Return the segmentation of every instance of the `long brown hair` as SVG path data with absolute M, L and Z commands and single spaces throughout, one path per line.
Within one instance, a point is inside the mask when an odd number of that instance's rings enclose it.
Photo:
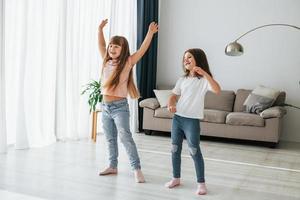
M 184 55 L 188 52 L 193 55 L 194 58 L 196 62 L 196 66 L 201 68 L 206 72 L 212 77 L 211 70 L 210 72 L 209 66 L 205 52 L 201 49 L 197 48 L 192 48 L 194 49 L 189 49 L 184 52 L 183 59 L 183 63 L 184 63 Z M 189 75 L 190 71 L 184 67 L 184 65 L 183 66 L 183 71 L 184 69 L 185 75 L 183 76 L 187 77 Z M 201 77 L 199 74 L 198 77 Z
M 113 44 L 121 46 L 121 52 L 119 58 L 118 56 L 117 66 L 114 72 L 103 86 L 103 87 L 107 87 L 114 90 L 118 85 L 120 81 L 120 76 L 125 67 L 127 62 L 130 55 L 129 45 L 127 40 L 125 37 L 121 36 L 113 36 L 110 41 L 106 50 L 106 54 L 104 59 L 103 60 L 103 67 L 104 67 L 107 62 L 113 59 L 109 56 L 108 49 L 109 49 L 109 45 Z M 132 68 L 129 73 L 128 82 L 127 81 L 128 92 L 131 98 L 139 98 L 140 96 L 139 92 L 137 88 L 134 83 L 133 74 Z M 103 68 L 102 69 L 103 72 Z

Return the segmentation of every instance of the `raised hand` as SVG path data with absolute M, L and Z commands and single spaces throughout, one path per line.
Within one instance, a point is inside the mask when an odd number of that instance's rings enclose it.
M 106 53 L 106 44 L 103 32 L 103 28 L 105 27 L 108 22 L 108 19 L 103 19 L 105 20 L 102 20 L 98 28 L 98 46 L 100 53 L 101 57 L 104 58 Z
M 155 22 L 151 22 L 149 26 L 148 31 L 149 32 L 153 34 L 156 34 L 154 33 L 158 32 L 158 24 Z
M 108 19 L 103 19 L 105 20 L 102 20 L 99 26 L 99 30 L 101 30 L 105 27 L 108 22 Z

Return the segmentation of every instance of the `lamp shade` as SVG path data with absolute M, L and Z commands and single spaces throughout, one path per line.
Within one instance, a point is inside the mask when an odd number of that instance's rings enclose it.
M 265 25 L 259 26 L 252 29 L 248 31 L 240 36 L 233 42 L 227 45 L 225 49 L 225 54 L 229 56 L 239 56 L 243 54 L 243 49 L 242 45 L 237 42 L 240 39 L 246 35 L 258 29 L 265 28 L 263 27 L 275 26 L 279 26 L 290 27 L 294 28 L 298 30 L 300 30 L 300 27 L 294 26 L 295 25 L 285 24 L 267 24 Z
M 225 49 L 225 54 L 229 56 L 238 56 L 242 55 L 244 51 L 243 52 L 243 48 L 242 45 L 235 41 L 236 42 L 233 42 L 227 45 Z

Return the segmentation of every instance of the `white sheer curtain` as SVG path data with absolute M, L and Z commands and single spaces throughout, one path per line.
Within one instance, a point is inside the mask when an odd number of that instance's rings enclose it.
M 4 0 L 0 0 L 0 153 L 5 153 L 7 150 L 7 146 L 6 127 L 5 106 L 5 77 L 4 58 L 4 15 L 5 17 L 4 10 Z
M 92 79 L 99 80 L 100 74 L 100 69 L 102 61 L 98 49 L 97 37 L 99 21 L 104 18 L 109 18 L 111 10 L 111 4 L 110 0 L 91 0 L 87 1 L 83 0 L 70 0 L 64 2 L 60 15 L 61 17 L 59 27 L 60 34 L 59 43 L 60 44 L 58 53 L 59 57 L 58 61 L 57 84 L 57 100 L 56 127 L 57 139 L 64 139 L 68 138 L 72 139 L 85 138 L 89 136 L 90 120 L 88 120 L 90 117 L 87 106 L 87 96 L 80 96 L 80 91 L 83 89 L 82 86 L 88 83 Z M 108 36 L 108 30 L 104 33 Z
M 126 5 L 124 0 L 113 1 L 107 0 L 42 0 L 29 0 L 25 1 L 15 0 L 8 0 L 5 5 L 5 33 L 6 37 L 5 54 L 5 87 L 6 91 L 4 96 L 1 87 L 1 98 L 5 96 L 6 104 L 6 123 L 8 144 L 14 144 L 17 149 L 42 146 L 53 143 L 57 139 L 77 139 L 90 137 L 90 117 L 88 112 L 87 97 L 79 95 L 83 85 L 87 83 L 92 79 L 99 80 L 101 62 L 97 46 L 97 31 L 100 20 L 108 17 L 112 26 L 111 30 L 126 36 L 131 44 L 131 51 L 135 50 L 135 22 L 136 8 L 136 0 L 126 0 Z M 131 24 L 127 27 L 115 28 L 127 23 Z M 1 141 L 6 134 L 2 134 L 2 124 L 1 127 Z M 109 29 L 104 33 L 109 37 Z M 1 71 L 1 82 L 2 80 L 2 69 Z
M 23 149 L 31 147 L 43 146 L 52 143 L 56 140 L 54 126 L 55 118 L 55 97 L 56 77 L 57 49 L 59 14 L 59 0 L 46 0 L 42 1 L 38 0 L 18 1 L 20 0 L 11 0 L 6 1 L 5 12 L 6 10 L 5 25 L 6 40 L 5 53 L 6 81 L 7 122 L 8 142 L 15 143 L 16 149 Z

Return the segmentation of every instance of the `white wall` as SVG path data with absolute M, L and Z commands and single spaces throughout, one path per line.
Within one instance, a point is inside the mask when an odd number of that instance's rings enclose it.
M 300 1 L 296 0 L 250 0 L 246 1 L 232 0 L 223 1 L 217 0 L 161 0 L 160 3 L 158 62 L 157 85 L 169 85 L 174 84 L 177 79 L 182 73 L 181 61 L 183 53 L 186 49 L 195 47 L 204 49 L 207 54 L 210 67 L 215 78 L 220 84 L 222 89 L 233 90 L 240 88 L 252 89 L 260 84 L 286 91 L 287 93 L 287 103 L 294 104 L 300 107 L 300 31 L 296 29 L 285 27 L 269 27 L 255 31 L 244 37 L 239 41 L 244 47 L 244 55 L 239 57 L 229 57 L 224 54 L 225 46 L 243 33 L 257 26 L 272 23 L 286 23 L 295 25 L 300 27 Z M 300 109 L 287 108 L 288 112 L 284 120 L 284 130 L 282 136 L 282 140 L 300 142 Z

